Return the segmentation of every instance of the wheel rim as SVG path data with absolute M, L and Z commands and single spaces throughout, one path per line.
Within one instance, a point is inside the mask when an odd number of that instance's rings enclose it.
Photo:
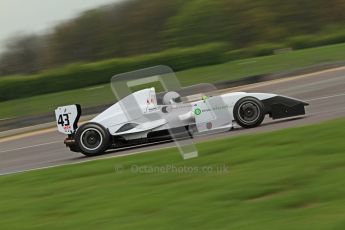
M 99 131 L 99 130 L 93 128 L 89 128 L 89 129 L 84 130 L 82 134 L 81 135 L 80 140 L 83 147 L 88 150 L 93 151 L 91 150 L 96 150 L 102 145 L 103 139 L 102 135 Z
M 247 102 L 243 102 L 239 107 L 238 114 L 238 116 L 241 122 L 245 124 L 250 124 L 254 123 L 259 119 L 260 115 L 260 110 L 259 106 L 256 103 L 248 101 Z

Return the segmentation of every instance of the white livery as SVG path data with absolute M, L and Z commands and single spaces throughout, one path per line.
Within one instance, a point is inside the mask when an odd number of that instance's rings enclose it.
M 122 146 L 134 145 L 139 143 L 155 141 L 172 137 L 172 130 L 176 133 L 187 133 L 189 137 L 205 132 L 221 130 L 231 130 L 235 123 L 244 128 L 253 128 L 259 126 L 264 119 L 265 115 L 269 115 L 272 119 L 276 119 L 304 115 L 306 103 L 296 99 L 274 94 L 260 93 L 247 93 L 243 92 L 227 93 L 216 96 L 199 95 L 198 99 L 183 98 L 176 92 L 168 92 L 157 96 L 154 88 L 148 88 L 136 92 L 124 98 L 110 107 L 90 121 L 78 127 L 78 123 L 81 113 L 80 105 L 70 105 L 55 109 L 58 131 L 69 136 L 64 142 L 71 150 L 89 156 L 99 155 L 110 149 L 115 149 Z

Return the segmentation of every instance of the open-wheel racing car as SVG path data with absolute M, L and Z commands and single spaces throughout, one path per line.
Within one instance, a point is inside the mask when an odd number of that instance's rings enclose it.
M 245 128 L 254 128 L 261 124 L 267 114 L 273 119 L 277 119 L 305 115 L 305 108 L 308 104 L 302 101 L 289 97 L 265 93 L 249 93 L 241 92 L 227 93 L 209 97 L 205 95 L 198 98 L 200 99 L 182 98 L 178 92 L 161 93 L 156 95 L 155 88 L 147 88 L 136 92 L 122 99 L 91 120 L 78 127 L 78 122 L 81 115 L 81 109 L 79 105 L 71 105 L 57 108 L 55 112 L 59 132 L 69 135 L 64 142 L 71 151 L 80 152 L 87 156 L 93 156 L 101 154 L 110 149 L 115 149 L 124 146 L 136 145 L 142 143 L 154 142 L 171 138 L 169 131 L 174 129 L 183 130 L 191 136 L 213 130 L 231 130 L 235 124 Z

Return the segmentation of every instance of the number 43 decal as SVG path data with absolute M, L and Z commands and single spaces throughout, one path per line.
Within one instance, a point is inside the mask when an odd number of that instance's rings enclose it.
M 59 116 L 58 123 L 58 124 L 64 127 L 65 126 L 66 126 L 70 125 L 69 116 L 68 114 L 62 114 Z

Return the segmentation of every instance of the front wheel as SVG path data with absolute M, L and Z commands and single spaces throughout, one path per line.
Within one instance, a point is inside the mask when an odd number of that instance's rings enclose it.
M 87 123 L 78 128 L 78 129 L 75 136 L 75 139 L 77 143 L 81 153 L 82 153 L 87 156 L 95 156 L 104 153 L 108 148 L 110 144 L 110 135 L 108 131 L 102 126 L 96 123 Z
M 237 102 L 234 107 L 233 114 L 235 120 L 241 127 L 246 128 L 252 128 L 256 127 L 260 125 L 264 119 L 265 115 L 264 106 L 262 102 L 256 98 L 252 97 L 244 97 Z

